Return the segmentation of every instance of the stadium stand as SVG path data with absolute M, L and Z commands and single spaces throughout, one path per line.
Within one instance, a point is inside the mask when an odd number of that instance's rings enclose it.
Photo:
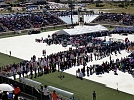
M 38 5 L 28 5 L 26 8 L 27 13 L 28 12 L 35 11 L 39 10 L 39 9 Z
M 127 33 L 131 34 L 134 33 L 134 27 L 115 27 L 112 32 L 112 33 L 116 33 L 120 34 L 123 33 Z
M 48 5 L 50 10 L 58 10 L 62 8 L 69 9 L 69 6 L 65 4 L 52 3 L 48 3 L 50 4 L 46 4 Z
M 25 29 L 30 28 L 30 25 L 25 21 L 24 17 L 17 14 L 10 14 L 8 15 L 4 15 L 4 16 L 0 18 L 0 23 L 4 24 L 2 25 L 4 26 L 8 28 L 8 29 L 12 31 L 15 30 L 21 30 Z
M 5 32 L 4 28 L 0 25 L 0 32 Z
M 119 14 L 115 13 L 100 13 L 99 16 L 95 21 L 95 22 L 100 23 L 110 24 L 121 25 L 134 25 L 134 15 L 132 15 L 124 13 Z
M 52 26 L 54 25 L 58 25 L 65 24 L 65 22 L 64 22 L 60 19 L 50 13 L 46 12 L 46 13 L 39 12 L 36 12 L 32 13 L 24 13 L 8 14 L 3 14 L 0 19 L 0 22 L 3 26 L 8 28 L 8 30 L 13 31 L 18 30 L 22 30 L 31 28 L 35 27 L 33 28 L 38 28 L 48 25 Z M 2 29 L 1 27 L 1 31 L 3 31 Z

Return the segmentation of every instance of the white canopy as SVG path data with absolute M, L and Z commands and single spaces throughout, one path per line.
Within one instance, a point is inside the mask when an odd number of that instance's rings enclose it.
M 105 27 L 101 25 L 96 25 L 94 26 L 77 26 L 71 29 L 64 29 L 56 32 L 56 34 L 63 35 L 70 35 L 70 36 L 83 34 L 87 34 L 90 33 L 88 34 L 96 32 L 108 31 L 109 30 Z

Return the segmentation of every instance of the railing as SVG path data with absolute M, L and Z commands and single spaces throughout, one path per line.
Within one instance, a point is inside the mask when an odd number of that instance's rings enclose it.
M 61 95 L 65 96 L 69 98 L 73 96 L 74 93 L 72 93 L 68 91 L 63 90 L 52 86 L 49 86 L 47 87 L 49 91 L 51 91 L 55 90 L 56 92 L 57 93 Z
M 23 92 L 21 92 L 21 93 L 23 99 L 28 98 L 31 100 L 37 100 L 37 97 L 33 96 Z
M 4 76 L 0 76 L 0 83 L 15 84 L 16 84 L 20 87 L 21 91 L 20 98 L 31 100 L 51 100 L 51 96 L 50 94 L 50 99 L 46 98 L 43 94 L 44 93 L 40 91 L 36 89 L 36 88 L 29 85 L 25 84 L 21 82 L 16 81 Z M 73 93 L 63 90 L 50 86 L 48 86 L 50 92 L 53 92 L 51 91 L 56 90 L 56 92 L 57 92 L 60 99 L 61 100 L 61 99 L 64 100 L 70 100 L 70 97 L 73 96 Z
M 34 99 L 31 100 L 48 100 L 50 99 L 46 99 L 42 92 L 38 91 L 36 91 L 38 90 L 33 87 L 26 84 L 24 84 L 21 82 L 16 81 L 3 76 L 0 76 L 0 83 L 14 84 L 17 84 L 20 88 L 22 93 L 24 94 L 24 93 L 28 95 L 26 96 Z M 23 95 L 22 94 L 22 96 L 23 96 Z M 30 97 L 30 96 L 31 96 L 32 97 Z

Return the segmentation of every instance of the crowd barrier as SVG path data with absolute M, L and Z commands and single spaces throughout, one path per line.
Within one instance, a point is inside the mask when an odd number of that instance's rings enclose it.
M 30 98 L 28 100 L 30 99 L 31 100 L 37 100 L 37 97 L 33 96 L 23 92 L 21 92 L 21 96 L 20 96 L 19 100 L 27 100 L 27 98 Z M 25 97 L 26 97 L 26 98 L 25 99 Z
M 27 78 L 22 78 L 24 77 L 20 78 L 20 80 L 21 82 L 31 86 L 35 87 L 35 88 L 40 90 L 42 85 L 41 83 Z
M 42 92 L 36 91 L 38 90 L 34 87 L 23 83 L 18 81 L 16 81 L 7 77 L 1 76 L 0 77 L 0 83 L 14 84 L 16 84 L 20 87 L 21 91 L 21 93 L 23 93 L 24 95 L 24 93 L 28 95 L 29 96 L 31 96 L 31 98 L 36 98 L 35 99 L 36 100 L 37 97 L 37 100 L 49 100 L 51 99 L 46 99 Z M 23 96 L 23 95 L 22 94 L 22 96 Z M 34 99 L 33 99 L 33 100 L 34 100 Z
M 49 91 L 54 91 L 55 89 L 56 93 L 60 94 L 69 98 L 73 96 L 73 93 L 60 89 L 52 86 L 49 86 L 47 87 Z
M 43 94 L 43 92 L 39 91 L 34 87 L 33 86 L 34 83 L 38 86 L 36 87 L 40 86 L 40 83 L 36 82 L 32 80 L 32 81 L 28 79 L 22 79 L 24 82 L 24 80 L 28 82 L 26 83 L 30 82 L 28 83 L 33 85 L 23 84 L 25 83 L 21 82 L 17 81 L 4 76 L 0 76 L 0 83 L 15 84 L 16 84 L 20 87 L 21 91 L 21 93 L 20 97 L 23 96 L 21 97 L 26 97 L 24 96 L 31 98 L 33 99 L 31 100 L 49 100 L 51 99 L 47 99 Z M 55 89 L 56 93 L 61 97 L 65 99 L 62 100 L 71 100 L 69 98 L 73 96 L 75 94 L 58 88 L 52 86 L 48 86 L 48 90 L 51 92 L 53 92 Z

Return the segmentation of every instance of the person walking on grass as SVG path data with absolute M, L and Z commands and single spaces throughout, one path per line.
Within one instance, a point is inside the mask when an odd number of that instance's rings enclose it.
M 96 92 L 94 90 L 92 94 L 93 96 L 93 100 L 96 100 Z
M 11 57 L 11 51 L 9 51 L 9 57 Z

